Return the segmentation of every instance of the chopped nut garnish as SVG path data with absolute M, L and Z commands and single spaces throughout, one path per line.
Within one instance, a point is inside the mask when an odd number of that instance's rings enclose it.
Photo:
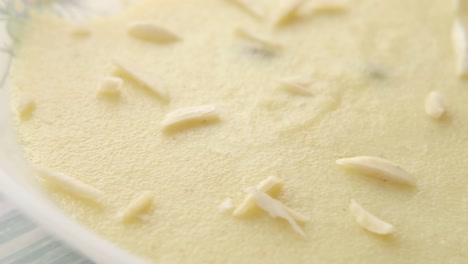
M 416 185 L 416 179 L 398 165 L 392 162 L 385 159 L 375 157 L 365 156 L 359 157 L 338 159 L 336 162 L 337 164 L 351 169 L 355 171 L 366 175 L 373 176 L 386 180 L 397 183 L 412 185 Z
M 445 106 L 443 97 L 440 93 L 436 91 L 431 91 L 427 96 L 425 100 L 425 111 L 428 116 L 434 119 L 438 119 L 442 117 L 445 112 Z
M 355 218 L 356 222 L 365 229 L 371 232 L 382 235 L 386 235 L 394 232 L 395 230 L 393 226 L 377 217 L 372 214 L 365 209 L 354 200 L 351 200 L 349 207 L 351 213 Z
M 215 105 L 203 105 L 201 106 L 190 107 L 182 108 L 178 109 L 171 112 L 166 115 L 162 123 L 163 129 L 168 130 L 172 129 L 175 127 L 180 127 L 187 124 L 199 123 L 204 122 L 210 122 L 219 120 L 219 113 Z
M 61 189 L 66 192 L 77 197 L 95 202 L 99 202 L 103 198 L 104 194 L 103 192 L 93 187 L 79 181 L 74 178 L 64 174 L 56 172 L 44 167 L 37 167 L 36 171 L 39 177 L 48 183 L 56 187 Z
M 114 59 L 113 62 L 118 68 L 127 74 L 137 82 L 143 86 L 147 88 L 162 99 L 164 100 L 168 100 L 168 95 L 166 91 L 157 77 L 153 76 L 150 77 L 149 74 L 132 67 L 124 63 L 118 59 Z
M 121 211 L 118 215 L 118 217 L 120 221 L 125 223 L 137 219 L 137 217 L 144 213 L 152 204 L 153 202 L 153 197 L 151 193 L 147 191 L 145 191 L 140 194 L 137 198 L 130 202 L 130 204 Z
M 181 38 L 174 33 L 164 28 L 153 22 L 147 21 L 137 21 L 139 22 L 134 22 L 128 25 L 128 34 L 133 37 L 140 39 L 151 41 L 159 43 L 169 43 L 179 41 Z

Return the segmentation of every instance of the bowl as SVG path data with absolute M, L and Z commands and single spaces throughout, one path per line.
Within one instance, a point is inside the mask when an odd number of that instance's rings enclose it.
M 20 209 L 23 213 L 59 239 L 65 242 L 97 263 L 128 263 L 137 264 L 149 262 L 121 249 L 100 237 L 80 224 L 64 213 L 49 199 L 43 187 L 36 179 L 18 144 L 11 118 L 13 111 L 9 101 L 8 72 L 14 57 L 13 47 L 18 40 L 22 25 L 27 22 L 28 14 L 32 9 L 56 13 L 67 16 L 66 8 L 73 8 L 80 11 L 75 19 L 84 19 L 98 15 L 105 15 L 117 11 L 120 7 L 115 5 L 118 1 L 93 1 L 97 7 L 89 8 L 92 2 L 70 0 L 66 1 L 37 1 L 32 0 L 26 1 L 12 1 L 0 1 L 0 118 L 0 191 L 6 198 Z M 69 12 L 75 14 L 78 12 Z

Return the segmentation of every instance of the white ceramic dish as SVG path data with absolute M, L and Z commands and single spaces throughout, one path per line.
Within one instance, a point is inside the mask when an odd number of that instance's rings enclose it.
M 4 50 L 0 52 L 0 191 L 27 215 L 53 234 L 98 263 L 121 264 L 136 264 L 148 262 L 123 250 L 101 238 L 75 221 L 65 214 L 51 201 L 47 197 L 43 189 L 31 172 L 30 166 L 24 158 L 16 140 L 14 131 L 11 125 L 11 111 L 7 86 L 8 70 L 13 58 L 12 54 L 8 52 L 8 45 L 12 45 L 11 34 L 18 25 L 11 20 L 15 14 L 10 13 L 6 16 L 2 15 L 2 20 L 0 24 L 0 45 Z M 23 11 L 29 7 L 25 3 L 33 4 L 41 1 L 0 1 L 0 7 L 3 2 L 3 8 L 18 8 L 8 12 L 17 12 L 16 16 L 21 18 Z M 115 10 L 115 5 L 114 9 L 110 8 L 103 9 L 95 8 L 90 10 L 104 10 L 108 11 Z M 99 4 L 103 7 L 106 2 L 99 0 Z M 80 1 L 67 1 L 76 3 Z M 15 3 L 20 5 L 14 7 Z

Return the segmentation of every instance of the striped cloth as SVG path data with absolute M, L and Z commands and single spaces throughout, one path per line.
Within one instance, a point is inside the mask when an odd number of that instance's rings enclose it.
M 0 264 L 92 264 L 93 262 L 74 251 L 67 245 L 55 238 L 51 236 L 22 214 L 12 206 L 0 195 Z

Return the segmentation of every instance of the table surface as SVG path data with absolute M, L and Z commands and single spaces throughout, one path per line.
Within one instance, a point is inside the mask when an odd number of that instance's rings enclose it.
M 50 235 L 32 221 L 26 217 L 19 211 L 0 194 L 0 264 L 88 264 L 92 264 L 93 262 L 72 249 L 67 245 L 56 238 Z

